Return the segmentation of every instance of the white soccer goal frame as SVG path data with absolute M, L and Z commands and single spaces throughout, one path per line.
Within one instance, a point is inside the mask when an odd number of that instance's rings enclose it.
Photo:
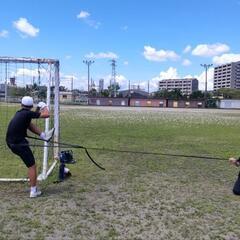
M 51 72 L 51 67 L 54 66 L 54 102 L 53 106 L 54 106 L 53 110 L 54 114 L 53 116 L 54 120 L 54 129 L 55 127 L 54 136 L 54 161 L 48 169 L 48 144 L 46 141 L 44 144 L 42 167 L 42 172 L 38 176 L 38 180 L 45 180 L 51 173 L 56 165 L 58 160 L 57 161 L 59 150 L 59 145 L 58 147 L 60 129 L 59 126 L 59 114 L 60 110 L 59 101 L 59 86 L 60 82 L 59 69 L 59 64 L 60 66 L 59 60 L 54 59 L 36 58 L 28 58 L 24 57 L 20 58 L 8 57 L 0 57 L 0 63 L 4 63 L 6 64 L 13 63 L 44 64 L 48 64 L 49 70 L 49 77 L 47 89 L 47 98 L 46 102 L 49 107 L 51 106 L 50 101 L 50 95 L 51 91 L 50 89 L 52 78 Z M 29 178 L 0 178 L 0 182 L 10 182 L 29 181 Z M 45 119 L 45 131 L 49 131 L 49 119 Z M 7 101 L 7 78 L 6 76 L 5 89 L 5 101 Z

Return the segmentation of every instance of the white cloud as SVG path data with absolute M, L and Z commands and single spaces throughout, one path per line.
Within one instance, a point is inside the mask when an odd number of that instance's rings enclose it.
M 120 87 L 122 84 L 126 84 L 127 80 L 127 79 L 124 75 L 118 74 L 116 76 L 116 82 L 119 83 Z M 112 78 L 112 76 L 111 75 L 107 75 L 105 78 L 108 83 L 106 84 L 109 85 L 110 81 Z
M 169 67 L 167 71 L 161 71 L 159 75 L 159 76 L 153 78 L 152 80 L 155 81 L 159 81 L 165 79 L 174 79 L 179 78 L 179 76 L 177 72 L 177 69 L 172 67 Z
M 187 53 L 191 51 L 192 47 L 189 45 L 187 45 L 183 51 L 183 53 Z
M 124 89 L 128 88 L 128 82 L 127 78 L 124 75 L 118 74 L 116 76 L 116 82 L 120 84 L 119 85 L 122 91 L 123 88 Z M 105 85 L 105 87 L 109 86 L 110 82 L 112 78 L 112 76 L 110 75 L 106 75 L 108 76 L 103 77 Z
M 74 75 L 69 75 L 61 74 L 61 78 L 60 76 L 61 82 L 63 78 L 64 79 L 67 81 L 73 80 L 77 80 L 78 78 Z
M 144 50 L 143 54 L 146 59 L 150 61 L 156 61 L 160 62 L 169 60 L 173 60 L 174 61 L 179 59 L 179 56 L 173 51 L 169 50 L 165 50 L 161 49 L 162 50 L 157 50 L 154 48 L 150 46 L 144 46 Z
M 158 83 L 160 80 L 167 79 L 175 79 L 179 78 L 179 76 L 177 72 L 177 69 L 172 67 L 169 67 L 167 71 L 161 71 L 159 75 L 151 79 L 150 84 L 151 89 L 158 90 Z
M 213 80 L 214 72 L 214 68 L 210 68 L 208 71 L 207 80 L 207 88 L 208 92 L 209 90 L 213 90 Z M 205 89 L 205 71 L 204 71 L 199 75 L 198 75 L 193 76 L 199 80 L 199 90 L 200 90 L 204 91 Z
M 124 61 L 123 64 L 125 65 L 129 65 L 129 62 L 128 61 Z
M 128 26 L 126 25 L 121 28 L 123 31 L 127 31 L 128 30 Z
M 77 16 L 77 18 L 82 18 L 80 19 L 88 18 L 90 15 L 90 13 L 86 11 L 81 11 Z
M 22 68 L 18 68 L 15 74 L 14 71 L 12 74 L 17 76 L 18 77 L 22 76 L 25 77 L 38 77 L 39 75 L 38 69 L 36 68 L 37 69 Z M 47 71 L 45 69 L 41 68 L 39 69 L 40 73 L 40 76 L 45 76 L 46 78 L 47 74 Z
M 60 73 L 60 85 L 65 87 L 69 90 L 71 90 L 72 86 L 73 83 L 73 89 L 79 88 L 83 87 L 78 84 L 81 82 L 82 85 L 83 81 L 79 81 L 78 80 L 78 76 L 77 78 L 76 74 L 72 74 L 68 75 L 69 74 Z M 87 87 L 87 84 L 86 85 Z
M 38 72 L 38 68 L 28 68 L 30 67 L 28 64 L 28 67 L 22 68 L 17 68 L 14 70 L 10 71 L 10 77 L 16 77 L 16 81 L 17 85 L 22 86 L 26 85 L 27 84 L 31 84 L 35 81 L 36 82 L 38 82 L 39 72 L 40 70 L 40 78 L 41 84 L 46 85 L 48 81 L 49 77 L 49 74 L 47 70 L 43 68 L 40 68 Z
M 70 55 L 66 55 L 65 58 L 67 60 L 71 59 L 73 57 Z
M 32 37 L 36 37 L 38 34 L 40 30 L 37 28 L 36 28 L 31 24 L 30 24 L 26 18 L 19 18 L 18 20 L 13 22 L 13 26 L 19 31 L 24 34 L 22 36 L 22 37 L 26 37 L 28 36 Z
M 107 53 L 101 52 L 96 54 L 92 52 L 90 53 L 85 55 L 86 58 L 97 59 L 103 59 L 107 58 L 112 59 L 116 59 L 118 58 L 117 54 L 116 54 L 112 52 L 105 52 Z
M 220 43 L 216 43 L 214 44 L 200 44 L 193 49 L 192 54 L 192 55 L 206 57 L 210 57 L 215 56 L 221 54 L 230 50 L 230 47 L 228 45 Z
M 224 54 L 220 56 L 217 56 L 213 57 L 213 63 L 217 65 L 219 65 L 228 63 L 240 61 L 240 54 Z
M 90 13 L 85 11 L 81 11 L 77 16 L 77 18 L 82 20 L 84 22 L 91 27 L 96 28 L 94 29 L 98 29 L 101 24 L 101 23 L 90 18 Z
M 183 66 L 190 66 L 192 64 L 190 60 L 186 59 L 184 59 L 182 63 Z
M 7 38 L 9 34 L 10 33 L 6 30 L 2 30 L 1 32 L 0 30 L 0 39 L 2 37 L 3 38 Z

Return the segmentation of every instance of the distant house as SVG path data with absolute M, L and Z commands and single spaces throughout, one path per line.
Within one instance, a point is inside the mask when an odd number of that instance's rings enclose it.
M 71 92 L 64 91 L 60 91 L 59 94 L 59 98 L 60 102 L 64 103 L 68 103 L 73 102 L 73 93 Z
M 5 84 L 0 84 L 0 98 L 4 98 L 5 96 Z
M 73 96 L 74 102 L 75 103 L 77 103 L 86 105 L 88 102 L 88 92 L 80 91 L 75 91 L 74 94 L 74 98 Z

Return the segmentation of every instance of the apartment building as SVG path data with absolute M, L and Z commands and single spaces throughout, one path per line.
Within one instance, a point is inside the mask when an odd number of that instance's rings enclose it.
M 198 80 L 195 78 L 186 78 L 182 79 L 166 79 L 159 81 L 159 90 L 168 90 L 170 91 L 176 89 L 180 89 L 182 93 L 182 94 L 187 95 L 191 94 L 193 92 L 198 90 Z
M 213 89 L 216 90 L 222 88 L 240 88 L 240 61 L 236 62 L 234 62 L 227 64 L 221 65 L 214 68 L 214 80 Z

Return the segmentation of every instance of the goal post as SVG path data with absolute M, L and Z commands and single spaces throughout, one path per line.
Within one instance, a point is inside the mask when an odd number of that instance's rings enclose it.
M 2 154 L 0 162 L 0 181 L 28 181 L 26 174 L 26 169 L 21 160 L 10 151 L 6 145 L 5 138 L 8 124 L 16 111 L 20 109 L 21 98 L 25 95 L 32 96 L 35 104 L 45 100 L 50 109 L 50 118 L 42 120 L 36 120 L 36 124 L 44 131 L 48 131 L 51 127 L 55 127 L 54 136 L 54 141 L 53 146 L 49 146 L 49 143 L 45 142 L 41 144 L 31 139 L 30 144 L 35 156 L 39 173 L 38 180 L 43 180 L 47 178 L 55 167 L 59 150 L 58 144 L 60 132 L 59 125 L 59 115 L 60 111 L 59 102 L 59 84 L 60 80 L 59 75 L 59 60 L 54 59 L 36 58 L 28 58 L 0 57 L 0 126 L 1 130 L 0 135 L 0 150 Z

